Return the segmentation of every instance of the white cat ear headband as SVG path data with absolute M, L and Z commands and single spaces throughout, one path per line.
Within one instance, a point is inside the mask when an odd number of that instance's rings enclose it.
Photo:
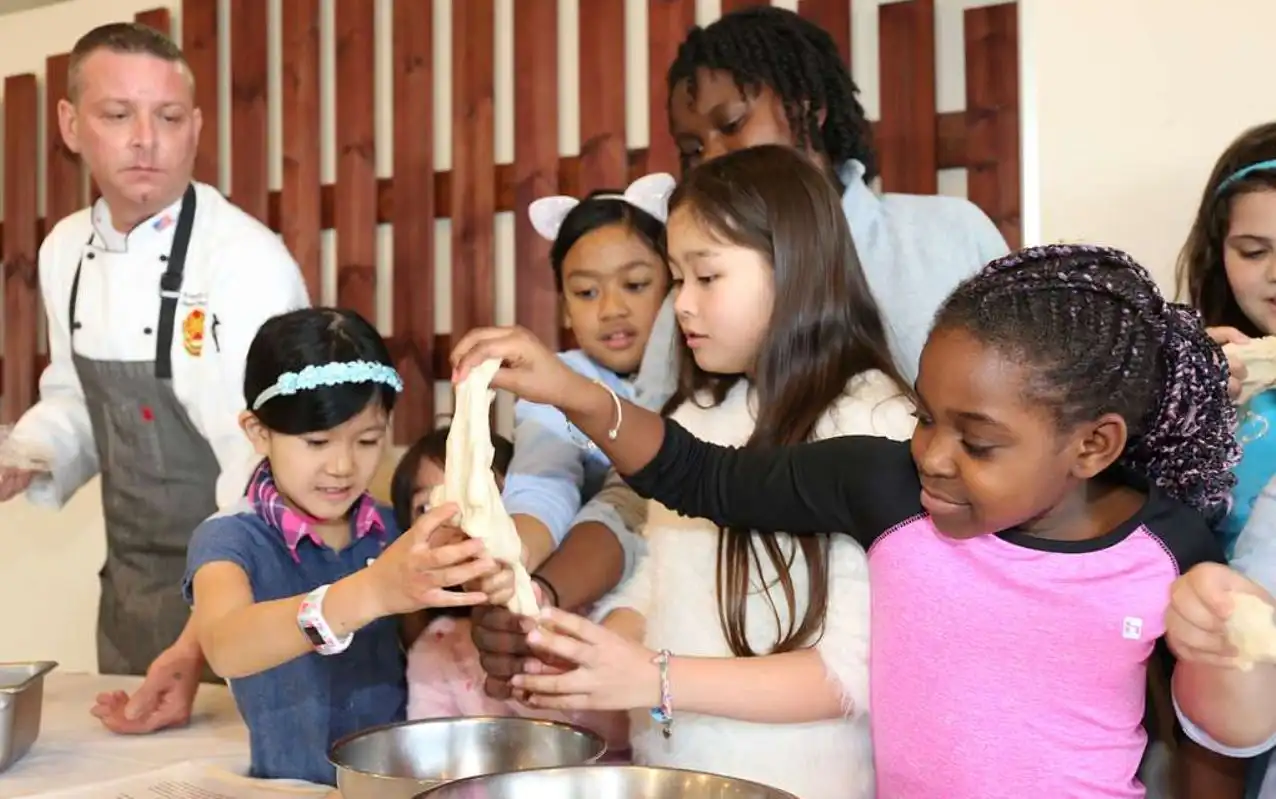
M 676 183 L 675 177 L 667 173 L 653 173 L 636 179 L 622 194 L 610 194 L 596 195 L 588 199 L 616 199 L 624 201 L 640 209 L 662 222 L 666 221 L 668 212 L 668 199 Z M 555 240 L 565 218 L 582 201 L 576 198 L 559 195 L 538 199 L 530 204 L 528 214 L 537 233 L 551 242 Z

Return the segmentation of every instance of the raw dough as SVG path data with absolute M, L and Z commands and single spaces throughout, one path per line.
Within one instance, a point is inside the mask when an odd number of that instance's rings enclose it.
M 1259 597 L 1245 593 L 1234 593 L 1233 598 L 1233 610 L 1227 621 L 1228 637 L 1238 651 L 1236 662 L 1238 668 L 1248 671 L 1258 662 L 1276 662 L 1276 625 L 1273 618 L 1274 608 Z
M 533 617 L 539 612 L 532 581 L 522 561 L 522 542 L 511 518 L 505 510 L 492 468 L 494 452 L 490 427 L 490 407 L 495 394 L 488 387 L 501 362 L 493 358 L 475 367 L 457 387 L 454 413 L 446 445 L 445 481 L 432 492 L 430 505 L 435 506 L 451 501 L 460 508 L 456 523 L 469 536 L 483 540 L 491 556 L 512 568 L 515 581 L 515 594 L 507 604 L 509 611 Z
M 1236 403 L 1243 404 L 1256 395 L 1276 385 L 1276 335 L 1254 339 L 1244 344 L 1227 343 L 1223 347 L 1224 353 L 1230 358 L 1238 359 L 1246 366 L 1247 374 L 1241 385 L 1241 393 Z

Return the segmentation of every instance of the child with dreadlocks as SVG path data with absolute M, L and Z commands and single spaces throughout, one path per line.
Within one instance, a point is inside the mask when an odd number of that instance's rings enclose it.
M 1238 451 L 1232 432 L 1236 413 L 1225 392 L 1226 359 L 1189 309 L 1165 301 L 1144 269 L 1118 250 L 1049 245 L 999 259 L 957 289 L 940 310 L 922 355 L 917 388 L 917 427 L 910 443 L 854 436 L 766 449 L 734 449 L 698 441 L 675 423 L 626 403 L 573 375 L 525 330 L 491 329 L 468 333 L 452 354 L 460 376 L 488 357 L 505 361 L 493 384 L 556 407 L 603 449 L 634 488 L 676 512 L 732 526 L 800 534 L 846 529 L 868 550 L 872 613 L 869 704 L 879 795 L 899 799 L 1019 799 L 1030 796 L 1143 797 L 1136 774 L 1146 743 L 1143 721 L 1147 670 L 1160 644 L 1170 585 L 1181 572 L 1222 555 L 1204 517 L 1225 504 Z M 579 618 L 550 608 L 526 629 L 533 648 L 578 666 L 560 674 L 536 668 L 513 679 L 540 706 L 590 707 L 600 701 L 618 670 L 648 669 L 642 698 L 669 725 L 671 747 L 678 744 L 678 712 L 692 713 L 739 689 L 731 679 L 704 680 L 713 662 L 654 653 Z

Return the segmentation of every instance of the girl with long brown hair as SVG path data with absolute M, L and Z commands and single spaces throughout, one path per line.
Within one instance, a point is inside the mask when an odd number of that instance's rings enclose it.
M 857 799 L 874 795 L 872 756 L 867 720 L 869 593 L 865 553 L 846 536 L 796 537 L 717 525 L 651 505 L 647 521 L 648 554 L 611 604 L 615 609 L 602 623 L 651 651 L 715 660 L 705 682 L 678 686 L 678 730 L 671 738 L 646 709 L 659 704 L 657 665 L 645 658 L 613 689 L 577 706 L 640 711 L 631 716 L 631 742 L 638 762 L 721 773 L 770 784 L 808 799 Z M 761 448 L 857 433 L 906 439 L 913 429 L 912 407 L 891 360 L 882 320 L 868 290 L 835 190 L 816 166 L 792 148 L 763 146 L 726 155 L 693 169 L 671 197 L 667 236 L 682 343 L 680 388 L 667 409 L 671 417 L 699 437 L 716 443 Z

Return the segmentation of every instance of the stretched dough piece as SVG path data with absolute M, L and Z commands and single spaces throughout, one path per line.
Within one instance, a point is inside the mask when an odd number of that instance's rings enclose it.
M 491 556 L 512 568 L 515 580 L 515 594 L 507 605 L 509 611 L 534 617 L 539 610 L 530 576 L 522 562 L 522 542 L 511 518 L 505 510 L 492 470 L 494 451 L 490 427 L 490 407 L 495 394 L 488 387 L 501 362 L 493 358 L 475 367 L 457 387 L 454 413 L 446 445 L 446 464 L 444 482 L 431 493 L 431 506 L 453 501 L 459 508 L 457 524 L 468 536 L 483 540 Z
M 1233 598 L 1233 610 L 1227 621 L 1228 637 L 1238 651 L 1236 666 L 1247 672 L 1258 662 L 1276 662 L 1276 625 L 1273 618 L 1274 607 L 1258 597 L 1245 593 L 1234 593 Z
M 1256 395 L 1276 385 L 1276 336 L 1267 336 L 1242 344 L 1227 343 L 1222 348 L 1228 357 L 1240 360 L 1246 367 L 1247 374 L 1241 385 L 1241 392 L 1237 402 L 1243 404 Z

